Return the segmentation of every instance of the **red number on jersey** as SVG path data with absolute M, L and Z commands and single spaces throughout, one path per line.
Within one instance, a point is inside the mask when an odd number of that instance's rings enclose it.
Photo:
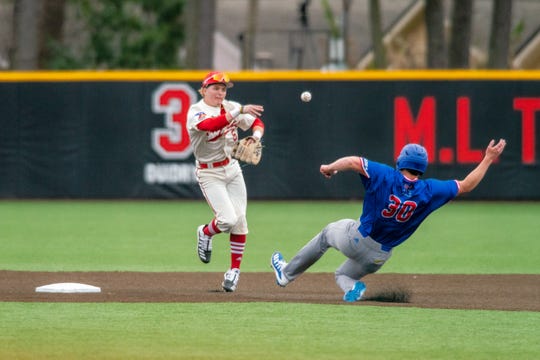
M 400 222 L 404 222 L 408 221 L 413 214 L 417 206 L 416 202 L 407 200 L 408 201 L 402 202 L 400 198 L 392 194 L 389 198 L 390 203 L 387 208 L 382 210 L 381 215 L 386 218 L 390 218 L 395 217 L 396 221 Z

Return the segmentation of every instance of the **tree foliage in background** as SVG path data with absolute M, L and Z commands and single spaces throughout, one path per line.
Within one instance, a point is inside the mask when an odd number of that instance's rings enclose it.
M 84 31 L 87 35 L 80 49 L 76 52 L 57 42 L 52 44 L 52 54 L 48 68 L 53 69 L 83 69 L 88 68 L 111 69 L 135 69 L 182 68 L 179 56 L 179 51 L 184 41 L 184 30 L 182 16 L 185 0 L 70 0 L 70 5 L 75 7 L 77 15 L 84 24 Z
M 328 1 L 329 0 L 321 0 L 321 3 L 323 7 L 324 11 L 324 15 L 328 25 L 330 31 L 330 35 L 334 38 L 338 38 L 342 35 L 340 29 L 337 24 L 335 16 L 331 7 Z

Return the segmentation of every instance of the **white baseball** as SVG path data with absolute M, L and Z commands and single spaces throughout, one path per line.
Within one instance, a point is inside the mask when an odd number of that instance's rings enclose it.
M 308 91 L 303 91 L 301 95 L 301 99 L 303 102 L 307 102 L 311 101 L 312 96 L 310 92 Z

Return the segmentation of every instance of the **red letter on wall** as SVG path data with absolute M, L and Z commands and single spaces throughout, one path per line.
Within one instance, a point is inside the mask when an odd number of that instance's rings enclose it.
M 536 142 L 535 137 L 536 132 L 535 127 L 535 114 L 540 108 L 540 98 L 516 98 L 514 101 L 514 109 L 522 112 L 522 164 L 534 164 L 536 160 L 535 155 Z
M 415 119 L 410 108 L 408 101 L 405 97 L 396 97 L 394 105 L 394 158 L 397 158 L 402 147 L 410 142 L 422 144 L 426 149 L 429 155 L 429 162 L 433 162 L 436 156 L 435 147 L 436 119 L 436 103 L 434 97 L 426 97 L 423 99 L 419 109 L 417 119 Z
M 470 99 L 466 97 L 460 97 L 457 101 L 457 162 L 462 164 L 465 163 L 477 163 L 481 161 L 483 157 L 482 150 L 474 150 L 470 149 L 470 140 L 471 136 L 470 129 Z

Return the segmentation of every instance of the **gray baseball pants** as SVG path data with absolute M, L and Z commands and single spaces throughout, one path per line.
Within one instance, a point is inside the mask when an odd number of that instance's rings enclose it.
M 344 219 L 329 224 L 300 250 L 291 260 L 283 270 L 286 277 L 291 281 L 299 276 L 324 255 L 329 248 L 333 248 L 341 252 L 348 258 L 335 272 L 335 277 L 337 285 L 345 292 L 351 289 L 357 281 L 366 275 L 378 271 L 382 266 L 390 257 L 392 252 L 382 250 L 381 245 L 369 237 L 363 237 L 358 230 L 360 223 L 358 220 Z

